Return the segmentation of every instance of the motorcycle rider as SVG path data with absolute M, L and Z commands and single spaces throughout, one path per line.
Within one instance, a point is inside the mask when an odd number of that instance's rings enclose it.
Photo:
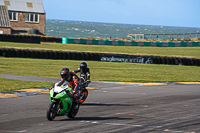
M 68 82 L 68 86 L 72 88 L 73 90 L 73 97 L 75 104 L 78 104 L 79 102 L 79 96 L 78 89 L 79 91 L 78 80 L 78 76 L 73 72 L 69 72 L 71 71 L 67 68 L 63 68 L 60 72 L 61 78 L 61 83 L 62 81 L 66 82 L 66 81 Z
M 84 90 L 86 86 L 87 87 L 91 81 L 90 80 L 90 70 L 87 66 L 87 63 L 86 62 L 82 62 L 80 65 L 80 69 L 79 67 L 78 69 L 73 71 L 75 73 L 81 72 L 80 73 L 80 77 L 81 81 L 79 82 L 85 82 L 84 87 L 83 85 Z

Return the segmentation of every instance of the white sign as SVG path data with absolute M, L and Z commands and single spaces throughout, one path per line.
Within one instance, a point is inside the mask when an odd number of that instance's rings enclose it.
M 153 60 L 150 58 L 144 59 L 146 58 L 141 57 L 129 58 L 123 58 L 117 57 L 111 56 L 113 57 L 101 57 L 101 61 L 112 62 L 127 62 L 138 63 L 153 64 Z
M 3 31 L 0 30 L 0 34 L 3 34 Z

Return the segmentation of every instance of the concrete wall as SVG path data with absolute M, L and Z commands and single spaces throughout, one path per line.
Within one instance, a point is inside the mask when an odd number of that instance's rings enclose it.
M 62 43 L 65 44 L 69 43 L 74 44 L 87 44 L 100 45 L 104 45 L 121 46 L 145 46 L 162 47 L 183 47 L 190 46 L 188 47 L 195 46 L 200 46 L 200 42 L 196 41 L 195 43 L 195 41 L 183 42 L 150 42 L 146 41 L 142 42 L 134 41 L 123 41 L 113 40 L 115 41 L 111 40 L 98 40 L 86 39 L 82 39 L 66 38 L 61 39 L 63 40 Z

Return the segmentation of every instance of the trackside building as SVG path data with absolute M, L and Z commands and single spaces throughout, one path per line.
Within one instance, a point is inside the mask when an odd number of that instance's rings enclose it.
M 0 0 L 0 34 L 39 34 L 44 35 L 45 33 L 45 23 L 46 19 L 45 15 L 46 15 L 43 4 L 42 0 Z

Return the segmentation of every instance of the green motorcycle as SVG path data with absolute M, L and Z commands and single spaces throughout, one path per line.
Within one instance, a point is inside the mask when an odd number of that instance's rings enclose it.
M 48 107 L 46 116 L 49 121 L 55 120 L 53 119 L 57 116 L 62 116 L 66 115 L 69 118 L 73 118 L 77 115 L 79 108 L 79 104 L 75 104 L 73 101 L 73 99 L 72 88 L 69 87 L 67 82 L 65 81 L 62 81 L 55 83 L 54 87 L 50 89 L 50 100 L 51 102 Z

